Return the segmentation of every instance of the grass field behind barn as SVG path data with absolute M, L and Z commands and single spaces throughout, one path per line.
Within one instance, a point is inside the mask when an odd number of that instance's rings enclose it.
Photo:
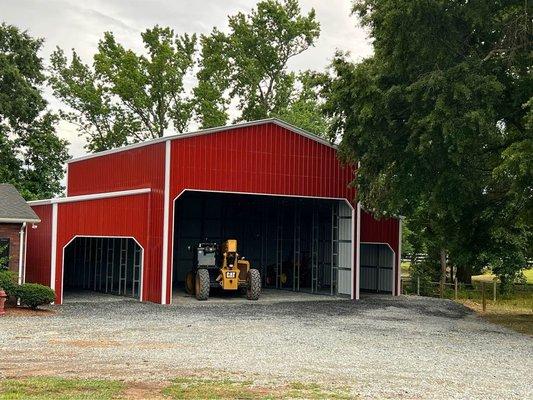
M 472 276 L 472 285 L 469 286 L 459 285 L 458 298 L 459 302 L 479 313 L 485 318 L 494 323 L 502 325 L 519 332 L 533 336 L 533 268 L 522 270 L 526 281 L 526 285 L 516 285 L 510 293 L 503 295 L 497 289 L 496 301 L 493 300 L 493 285 L 497 277 L 489 272 L 484 274 Z M 402 279 L 409 279 L 410 273 L 410 263 L 405 261 L 401 263 Z M 482 312 L 482 304 L 481 283 L 485 283 L 486 307 L 486 311 Z M 455 295 L 452 285 L 447 285 L 445 292 L 445 298 L 454 299 Z M 435 283 L 434 295 L 438 296 L 438 284 Z

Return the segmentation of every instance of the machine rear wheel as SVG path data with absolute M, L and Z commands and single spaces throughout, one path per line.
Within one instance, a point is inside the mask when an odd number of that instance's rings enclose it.
M 259 298 L 261 290 L 261 279 L 259 270 L 255 269 L 250 269 L 248 274 L 247 291 L 247 300 L 256 300 Z
M 210 286 L 210 279 L 208 270 L 204 269 L 198 269 L 196 274 L 195 285 L 195 295 L 198 300 L 207 300 L 209 296 Z
M 185 287 L 187 294 L 191 295 L 195 294 L 195 275 L 193 271 L 189 271 L 186 275 L 185 280 Z

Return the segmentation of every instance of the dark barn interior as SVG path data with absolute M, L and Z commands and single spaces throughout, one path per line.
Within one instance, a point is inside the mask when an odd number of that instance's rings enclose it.
M 86 290 L 131 297 L 140 298 L 142 267 L 142 249 L 132 238 L 93 237 L 77 237 L 65 248 L 64 261 L 64 284 L 65 296 L 68 296 L 68 291 L 75 291 Z
M 173 290 L 183 288 L 186 273 L 191 269 L 194 254 L 187 248 L 201 242 L 215 242 L 220 244 L 227 239 L 237 239 L 239 254 L 246 257 L 251 263 L 252 267 L 260 269 L 263 287 L 326 294 L 338 294 L 337 277 L 338 251 L 333 249 L 338 249 L 338 215 L 339 201 L 308 198 L 188 191 L 177 198 L 175 206 L 173 273 Z

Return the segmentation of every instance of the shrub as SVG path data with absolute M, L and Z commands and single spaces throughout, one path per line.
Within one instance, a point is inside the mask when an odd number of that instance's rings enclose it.
M 18 296 L 18 291 L 17 276 L 14 272 L 7 270 L 0 270 L 0 288 L 4 290 L 8 296 Z
M 29 307 L 37 310 L 38 306 L 45 305 L 49 304 L 55 300 L 55 292 L 50 288 L 46 286 L 38 284 L 27 283 L 20 286 L 18 290 L 18 295 L 20 299 L 21 304 Z

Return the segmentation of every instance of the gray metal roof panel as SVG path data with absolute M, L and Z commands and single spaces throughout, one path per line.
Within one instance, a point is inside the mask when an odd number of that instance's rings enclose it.
M 13 185 L 5 183 L 1 183 L 0 186 L 0 222 L 8 223 L 36 222 L 40 222 L 40 220 L 36 213 L 31 208 Z

